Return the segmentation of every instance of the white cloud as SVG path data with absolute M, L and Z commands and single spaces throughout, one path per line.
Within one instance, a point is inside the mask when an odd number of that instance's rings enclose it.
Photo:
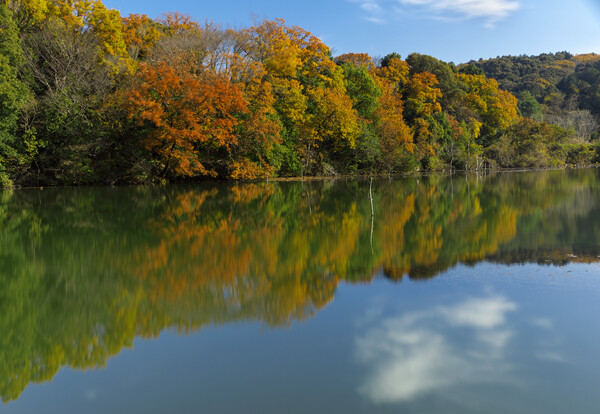
M 399 9 L 403 11 L 410 10 L 422 13 L 426 17 L 445 20 L 450 19 L 483 19 L 486 26 L 491 27 L 497 22 L 508 17 L 515 12 L 521 7 L 520 0 L 349 0 L 355 3 L 359 3 L 361 9 L 367 13 L 364 19 L 380 21 L 391 14 L 398 14 L 397 10 Z
M 373 16 L 369 16 L 364 18 L 366 19 L 364 20 L 377 24 L 385 24 L 386 22 L 384 18 L 377 17 Z
M 385 13 L 387 12 L 381 4 L 382 2 L 386 2 L 386 0 L 348 0 L 353 3 L 358 3 L 360 9 L 364 11 L 365 13 L 363 17 L 365 20 L 377 24 L 384 24 L 386 21 L 385 17 Z
M 398 0 L 398 2 L 404 5 L 415 6 L 420 6 L 435 12 L 444 13 L 449 13 L 468 18 L 485 18 L 495 20 L 505 18 L 520 8 L 519 2 L 514 0 Z
M 369 12 L 377 12 L 381 10 L 381 6 L 376 2 L 370 1 L 365 1 L 360 4 L 361 9 L 362 9 Z

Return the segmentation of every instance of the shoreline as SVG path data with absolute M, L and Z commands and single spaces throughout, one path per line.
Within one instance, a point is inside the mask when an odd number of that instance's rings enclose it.
M 223 183 L 242 184 L 280 182 L 289 182 L 349 180 L 361 180 L 372 178 L 386 178 L 393 179 L 414 178 L 434 176 L 443 176 L 488 175 L 500 173 L 514 173 L 525 172 L 570 170 L 600 168 L 600 162 L 595 164 L 576 166 L 553 167 L 541 168 L 502 168 L 478 170 L 467 171 L 459 170 L 450 171 L 446 170 L 428 171 L 417 171 L 406 173 L 397 173 L 388 175 L 384 173 L 370 174 L 343 174 L 327 176 L 271 177 L 261 179 L 249 180 L 219 179 L 202 179 L 186 181 L 168 181 L 164 183 L 150 183 L 134 184 L 135 183 L 117 184 L 55 185 L 41 186 L 19 186 L 0 188 L 0 192 L 11 190 L 29 190 L 36 189 L 40 190 L 52 188 L 74 188 L 97 187 L 113 188 L 126 187 L 155 187 L 182 184 L 209 183 Z

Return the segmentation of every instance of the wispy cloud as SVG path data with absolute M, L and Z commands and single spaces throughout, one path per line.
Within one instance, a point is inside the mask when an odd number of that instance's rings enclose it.
M 377 12 L 381 11 L 381 7 L 377 2 L 373 1 L 363 1 L 360 5 L 361 9 L 362 9 L 369 12 Z
M 520 0 L 349 0 L 358 4 L 366 14 L 364 18 L 371 21 L 381 22 L 391 15 L 397 15 L 399 11 L 407 12 L 417 12 L 425 17 L 445 20 L 482 19 L 485 26 L 492 27 L 499 21 L 508 17 L 521 7 Z
M 385 15 L 386 11 L 382 6 L 382 0 L 349 0 L 350 2 L 358 4 L 360 8 L 363 12 L 363 18 L 368 21 L 377 24 L 382 24 L 386 23 Z M 383 0 L 384 3 L 387 0 Z
M 366 20 L 373 23 L 378 24 L 385 24 L 386 22 L 386 20 L 385 19 L 381 17 L 371 16 L 366 16 L 365 19 Z
M 424 7 L 434 12 L 443 13 L 450 13 L 469 18 L 484 18 L 497 20 L 508 17 L 512 13 L 519 9 L 520 5 L 518 1 L 512 0 L 397 0 L 402 4 L 408 6 L 415 6 Z

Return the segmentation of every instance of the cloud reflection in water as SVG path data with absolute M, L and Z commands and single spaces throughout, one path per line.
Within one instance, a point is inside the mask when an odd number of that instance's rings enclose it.
M 360 361 L 372 367 L 359 392 L 374 403 L 393 403 L 407 401 L 424 394 L 439 391 L 445 388 L 466 384 L 506 381 L 511 366 L 504 358 L 505 350 L 514 334 L 507 321 L 507 315 L 517 309 L 517 305 L 501 296 L 490 296 L 482 298 L 472 298 L 452 306 L 435 308 L 429 311 L 407 313 L 402 316 L 385 319 L 359 336 L 356 341 L 357 354 Z

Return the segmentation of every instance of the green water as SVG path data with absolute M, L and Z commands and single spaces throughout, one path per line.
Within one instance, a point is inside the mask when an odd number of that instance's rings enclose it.
M 0 193 L 0 382 L 0 413 L 388 413 L 534 413 L 595 412 L 600 405 L 600 328 L 600 169 L 469 176 L 283 183 L 186 185 L 148 188 L 82 188 L 27 190 Z

